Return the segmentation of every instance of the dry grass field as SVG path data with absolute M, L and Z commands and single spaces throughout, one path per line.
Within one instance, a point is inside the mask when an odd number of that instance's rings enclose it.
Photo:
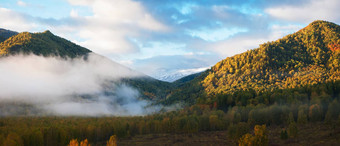
M 129 138 L 119 139 L 117 144 L 120 146 L 128 146 L 132 145 L 143 146 L 168 146 L 172 145 L 185 146 L 218 146 L 233 145 L 237 145 L 237 141 L 233 140 L 228 137 L 227 131 L 214 131 L 210 132 L 202 132 L 190 134 L 160 134 L 140 135 Z M 331 125 L 327 125 L 323 123 L 315 123 L 313 124 L 299 125 L 298 132 L 298 136 L 295 138 L 289 138 L 285 140 L 280 139 L 280 132 L 283 127 L 275 126 L 268 126 L 269 145 L 276 146 L 286 145 L 295 146 L 306 145 L 304 146 L 317 145 L 322 145 L 324 146 L 335 145 L 333 146 L 340 145 L 340 128 Z

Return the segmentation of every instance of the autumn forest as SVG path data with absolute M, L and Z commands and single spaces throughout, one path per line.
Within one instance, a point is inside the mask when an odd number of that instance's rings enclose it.
M 148 101 L 150 107 L 161 107 L 155 112 L 146 114 L 114 116 L 110 115 L 96 116 L 76 116 L 72 115 L 62 116 L 41 112 L 38 107 L 30 103 L 22 103 L 18 101 L 0 101 L 0 145 L 9 146 L 44 146 L 75 145 L 79 146 L 96 145 L 150 145 L 150 141 L 155 145 L 187 145 L 191 144 L 202 145 L 238 145 L 242 146 L 263 145 L 334 145 L 339 144 L 340 132 L 340 26 L 335 23 L 317 20 L 302 29 L 275 41 L 264 43 L 258 47 L 222 60 L 206 71 L 188 76 L 171 83 L 160 81 L 147 76 L 139 77 L 123 77 L 117 81 L 111 81 L 118 85 L 129 85 L 140 92 L 138 100 Z M 32 33 L 26 32 L 20 33 L 1 31 L 0 55 L 4 58 L 20 54 L 32 54 L 47 57 L 56 56 L 62 59 L 71 59 L 81 56 L 87 56 L 91 51 L 53 34 L 49 31 L 38 33 Z M 86 99 L 90 101 L 94 100 L 92 95 L 78 95 L 73 101 Z M 111 86 L 106 85 L 103 95 L 118 96 L 118 93 L 111 93 Z M 123 104 L 126 102 L 122 99 L 116 101 Z M 167 140 L 161 139 L 167 136 Z

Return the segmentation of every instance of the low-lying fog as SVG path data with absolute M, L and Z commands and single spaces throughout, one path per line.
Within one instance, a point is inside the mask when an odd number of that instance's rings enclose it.
M 56 57 L 45 57 L 33 55 L 19 55 L 0 58 L 0 116 L 6 116 L 20 113 L 32 115 L 51 115 L 74 116 L 91 116 L 120 115 L 140 115 L 147 114 L 154 109 L 145 109 L 144 107 L 151 103 L 147 101 L 138 99 L 139 93 L 137 90 L 125 84 L 118 82 L 123 78 L 132 78 L 142 76 L 142 75 L 101 56 L 94 54 L 90 54 L 84 58 L 67 59 Z

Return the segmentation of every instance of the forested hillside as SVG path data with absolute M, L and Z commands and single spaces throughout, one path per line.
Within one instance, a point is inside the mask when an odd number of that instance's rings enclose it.
M 41 33 L 32 33 L 26 32 L 18 33 L 11 31 L 2 29 L 4 30 L 0 30 L 0 40 L 2 38 L 7 39 L 0 43 L 0 56 L 3 56 L 19 54 L 32 54 L 45 56 L 58 56 L 64 58 L 70 58 L 81 57 L 88 54 L 92 51 L 69 41 L 53 34 L 49 30 Z M 142 98 L 146 99 L 157 100 L 161 98 L 165 98 L 166 96 L 172 88 L 172 85 L 169 83 L 157 80 L 150 77 L 144 76 L 146 77 L 134 78 L 130 78 L 122 79 L 120 83 L 125 84 L 132 86 L 140 91 Z
M 51 56 L 69 57 L 73 58 L 78 56 L 80 55 L 84 55 L 90 52 L 92 52 L 91 51 L 85 48 L 75 44 L 67 40 L 60 37 L 56 36 L 49 31 L 44 31 L 46 32 L 39 33 L 35 33 L 23 32 L 13 36 L 4 41 L 5 42 L 0 43 L 0 55 L 19 54 L 19 53 L 28 54 L 32 53 L 36 55 Z
M 15 35 L 19 33 L 12 31 L 0 28 L 0 43 L 4 41 L 10 37 L 14 36 Z
M 209 97 L 224 94 L 234 94 L 235 92 L 252 90 L 258 93 L 283 89 L 296 88 L 304 86 L 336 81 L 340 79 L 340 73 L 339 69 L 340 63 L 340 29 L 339 25 L 330 22 L 322 21 L 315 21 L 296 33 L 286 36 L 279 40 L 263 44 L 258 48 L 225 59 L 221 61 L 200 76 L 195 79 L 183 88 L 176 90 L 166 102 L 170 103 L 183 100 L 193 103 L 199 96 L 201 100 L 210 100 Z
M 122 83 L 132 86 L 140 91 L 143 99 L 147 99 L 155 101 L 158 101 L 162 99 L 166 98 L 166 97 L 174 87 L 173 84 L 172 84 L 168 82 L 158 80 L 148 76 L 144 76 L 146 77 L 132 78 L 130 78 L 122 79 Z

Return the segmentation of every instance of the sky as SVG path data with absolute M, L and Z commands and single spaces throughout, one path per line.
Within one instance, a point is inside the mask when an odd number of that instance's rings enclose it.
M 165 74 L 176 74 L 204 68 L 208 68 L 224 58 L 256 48 L 261 44 L 269 41 L 273 41 L 286 35 L 297 31 L 315 20 L 325 20 L 340 24 L 340 0 L 199 0 L 91 0 L 0 0 L 0 28 L 3 28 L 20 32 L 26 31 L 33 32 L 41 32 L 47 30 L 109 58 L 119 63 L 159 79 Z

